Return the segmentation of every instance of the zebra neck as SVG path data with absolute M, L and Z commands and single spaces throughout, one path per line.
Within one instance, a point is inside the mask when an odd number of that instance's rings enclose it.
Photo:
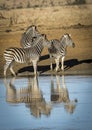
M 37 42 L 39 43 L 35 46 L 38 53 L 40 55 L 43 49 L 43 45 L 41 44 L 44 44 L 40 41 L 41 42 Z
M 67 45 L 66 43 L 66 39 L 63 37 L 60 42 L 61 44 L 61 46 L 64 46 L 62 47 L 66 49 Z
M 63 42 L 62 41 L 61 46 L 63 49 L 64 50 L 68 49 L 67 48 L 67 45 Z

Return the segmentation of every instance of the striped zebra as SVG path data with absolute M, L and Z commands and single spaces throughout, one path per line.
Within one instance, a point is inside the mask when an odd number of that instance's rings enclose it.
M 36 26 L 35 25 L 31 25 L 33 26 L 28 27 L 26 31 L 24 32 L 20 41 L 21 47 L 25 48 L 32 47 L 30 46 L 35 45 L 35 40 L 36 42 L 37 36 L 38 38 L 40 34 L 41 35 L 39 31 L 38 31 Z
M 9 68 L 11 72 L 14 76 L 16 75 L 12 67 L 13 67 L 14 62 L 23 63 L 30 63 L 32 62 L 34 70 L 34 74 L 38 73 L 37 72 L 37 62 L 38 62 L 42 51 L 44 47 L 44 46 L 49 47 L 49 44 L 50 46 L 48 39 L 47 41 L 46 35 L 43 34 L 39 36 L 36 41 L 36 45 L 29 48 L 21 48 L 13 47 L 9 48 L 4 51 L 4 57 L 6 61 L 6 63 L 4 67 L 4 76 L 6 76 L 6 72 L 8 68 Z
M 50 57 L 51 62 L 50 66 L 51 70 L 53 70 L 52 63 L 52 58 L 54 57 L 56 65 L 56 71 L 60 70 L 59 69 L 59 61 L 61 58 L 61 65 L 62 63 L 61 70 L 64 70 L 64 61 L 66 53 L 67 46 L 75 47 L 75 45 L 70 35 L 68 34 L 64 34 L 60 40 L 60 41 L 56 39 L 50 41 L 50 45 L 51 44 L 50 48 L 48 48 L 48 50 Z

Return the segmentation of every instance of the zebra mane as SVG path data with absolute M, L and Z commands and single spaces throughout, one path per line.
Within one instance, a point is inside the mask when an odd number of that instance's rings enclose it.
M 33 45 L 34 46 L 30 46 L 33 47 L 41 43 L 42 45 L 43 37 L 42 35 L 39 35 L 39 37 L 37 37 Z
M 69 39 L 71 37 L 70 34 L 67 33 L 65 34 L 61 37 L 60 41 L 64 38 L 68 37 Z
M 26 30 L 25 32 L 26 34 L 33 30 L 33 26 L 35 29 L 36 31 L 37 29 L 35 25 L 33 25 L 31 26 L 29 26 Z
M 51 46 L 53 43 L 53 45 L 60 42 L 58 39 L 52 39 L 54 40 L 50 40 Z
M 66 42 L 64 41 L 66 41 L 66 37 L 67 35 L 69 39 L 70 37 L 68 33 L 64 34 L 60 39 L 60 44 L 66 46 Z
M 52 39 L 54 40 L 50 40 L 50 45 L 51 43 L 50 48 L 58 48 L 58 46 L 60 43 L 61 42 L 57 39 Z

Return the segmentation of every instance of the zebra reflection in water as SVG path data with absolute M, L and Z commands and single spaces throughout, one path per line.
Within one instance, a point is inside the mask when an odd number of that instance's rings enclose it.
M 37 76 L 32 77 L 34 78 L 30 78 L 28 79 L 28 83 L 27 87 L 23 87 L 17 88 L 18 87 L 14 85 L 15 77 L 12 78 L 8 84 L 8 82 L 6 78 L 4 78 L 4 83 L 6 87 L 6 101 L 13 104 L 24 103 L 25 103 L 25 106 L 30 109 L 31 114 L 36 117 L 37 117 L 37 118 L 41 116 L 41 114 L 46 115 L 46 116 L 50 115 L 51 108 L 51 104 L 50 106 L 47 102 L 46 104 L 45 98 L 43 98 L 43 96 L 42 92 L 39 87 L 38 78 Z
M 60 80 L 60 76 L 58 75 L 56 75 L 56 87 L 54 87 L 54 83 L 53 74 L 51 77 L 51 101 L 54 103 L 64 103 L 64 107 L 67 112 L 72 113 L 73 113 L 76 107 L 76 105 L 77 99 L 72 100 L 74 101 L 70 100 L 69 95 L 68 89 L 67 88 L 65 84 L 64 74 L 63 76 L 62 74 L 62 85 L 61 87 Z

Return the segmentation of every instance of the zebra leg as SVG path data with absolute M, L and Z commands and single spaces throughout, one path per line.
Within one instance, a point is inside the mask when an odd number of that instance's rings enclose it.
M 50 66 L 51 72 L 53 69 L 52 60 L 52 56 L 50 54 Z
M 37 75 L 37 60 L 32 60 L 34 71 L 34 75 Z
M 15 77 L 16 75 L 13 69 L 12 63 L 11 62 L 10 69 L 11 72 Z
M 5 64 L 4 69 L 4 77 L 6 77 L 6 73 L 9 66 L 9 62 L 8 64 Z
M 6 78 L 6 74 L 7 70 L 10 66 L 11 62 L 6 62 L 5 66 L 4 67 L 4 75 Z
M 9 62 L 6 62 L 5 66 L 4 67 L 4 75 L 6 78 L 6 74 L 8 67 L 10 69 L 11 73 L 15 76 L 16 75 L 12 68 L 13 61 Z
M 63 72 L 64 68 L 64 62 L 65 56 L 63 56 L 61 60 L 61 65 L 62 63 L 61 69 Z
M 58 56 L 55 60 L 56 64 L 56 73 L 59 69 L 59 58 Z

